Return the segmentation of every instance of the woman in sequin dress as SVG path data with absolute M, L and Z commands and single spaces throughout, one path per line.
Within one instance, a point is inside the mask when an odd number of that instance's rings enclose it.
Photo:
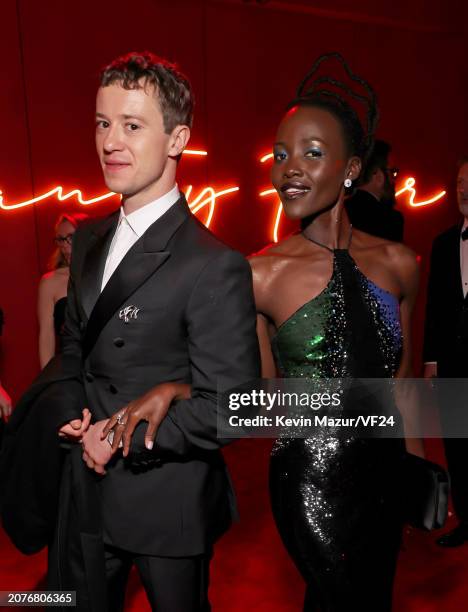
M 366 83 L 354 75 L 339 55 L 320 57 L 300 87 L 278 129 L 274 152 L 272 179 L 288 218 L 300 221 L 302 230 L 251 258 L 259 317 L 258 326 L 264 377 L 274 377 L 278 370 L 283 377 L 303 378 L 388 377 L 410 375 L 410 317 L 417 289 L 417 263 L 414 255 L 407 247 L 352 230 L 343 205 L 346 189 L 359 177 L 363 157 L 370 148 L 377 114 L 373 92 Z M 272 451 L 270 471 L 271 504 L 278 529 L 286 548 L 307 583 L 304 610 L 326 612 L 359 611 L 385 612 L 391 610 L 392 586 L 401 537 L 402 523 L 397 472 L 405 447 L 402 439 L 365 439 L 324 428 L 307 438 L 282 438 L 276 441 Z M 333 78 L 315 76 L 323 61 L 339 60 L 355 87 L 364 87 L 368 129 L 363 128 L 350 100 L 356 99 L 353 89 Z

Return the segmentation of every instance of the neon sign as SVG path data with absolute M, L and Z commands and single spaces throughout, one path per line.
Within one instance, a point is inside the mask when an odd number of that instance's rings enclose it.
M 58 201 L 62 202 L 74 197 L 80 205 L 87 206 L 115 197 L 121 196 L 113 192 L 109 192 L 88 199 L 84 198 L 81 189 L 73 189 L 65 194 L 63 187 L 59 185 L 43 194 L 25 201 L 6 205 L 1 189 L 0 193 L 0 209 L 7 211 L 18 209 L 39 203 L 57 195 Z M 204 187 L 192 200 L 193 192 L 193 185 L 188 185 L 185 190 L 187 201 L 192 212 L 196 214 L 206 208 L 207 212 L 204 223 L 208 228 L 212 222 L 219 199 L 240 190 L 238 186 L 227 187 L 218 191 L 210 186 Z M 441 200 L 446 194 L 445 190 L 439 191 L 427 200 L 416 201 L 415 177 L 408 177 L 400 189 L 396 191 L 396 197 L 401 197 L 404 193 L 408 194 L 408 205 L 414 208 L 427 206 Z M 275 189 L 270 188 L 259 192 L 260 197 L 275 195 L 276 209 L 271 230 L 271 237 L 274 242 L 278 242 L 278 233 L 283 210 L 281 202 Z M 203 157 L 207 156 L 207 151 L 187 149 L 182 153 L 185 155 Z M 264 163 L 273 158 L 273 154 L 269 153 L 260 157 L 260 162 Z
M 408 192 L 410 195 L 408 202 L 409 206 L 414 207 L 420 207 L 428 205 L 433 203 L 443 198 L 446 194 L 445 189 L 439 192 L 431 198 L 419 202 L 415 202 L 414 199 L 416 195 L 416 191 L 414 188 L 416 181 L 413 177 L 409 177 L 405 182 L 403 188 L 395 192 L 395 196 L 398 197 L 402 195 L 403 193 Z
M 114 192 L 110 192 L 88 199 L 84 199 L 81 189 L 75 189 L 65 194 L 62 186 L 57 186 L 43 194 L 28 200 L 14 204 L 5 204 L 2 192 L 0 190 L 0 209 L 7 210 L 11 210 L 25 207 L 42 202 L 56 195 L 58 200 L 62 202 L 75 197 L 79 204 L 86 206 L 92 205 L 107 199 L 121 196 Z M 186 199 L 190 209 L 195 214 L 207 206 L 208 212 L 204 223 L 208 228 L 212 221 L 218 199 L 239 190 L 237 186 L 227 188 L 220 191 L 216 191 L 210 186 L 203 188 L 201 192 L 191 201 L 193 185 L 188 185 L 185 190 Z M 186 149 L 182 154 L 196 156 L 207 156 L 207 151 Z
M 11 204 L 5 205 L 2 193 L 0 190 L 0 208 L 7 210 L 17 209 L 35 204 L 47 199 L 56 194 L 59 201 L 64 201 L 76 195 L 78 202 L 82 205 L 90 205 L 109 198 L 116 196 L 117 194 L 113 192 L 109 192 L 100 196 L 95 197 L 88 200 L 83 199 L 81 189 L 75 189 L 64 195 L 62 186 L 57 186 L 46 193 L 26 201 L 15 204 Z
M 195 214 L 205 207 L 208 207 L 208 213 L 204 224 L 209 227 L 213 218 L 214 213 L 218 198 L 240 190 L 237 186 L 224 189 L 220 191 L 216 191 L 211 187 L 206 187 L 197 195 L 193 201 L 189 200 L 192 194 L 193 186 L 189 184 L 185 190 L 186 199 L 190 209 Z M 75 196 L 79 204 L 87 206 L 116 196 L 120 198 L 120 195 L 113 192 L 109 192 L 102 195 L 87 200 L 83 199 L 81 190 L 75 189 L 65 194 L 64 195 L 62 186 L 58 186 L 42 195 L 27 201 L 15 204 L 4 205 L 0 190 L 0 208 L 7 210 L 15 209 L 31 205 L 47 199 L 56 194 L 59 201 L 64 201 Z
M 402 188 L 396 191 L 395 196 L 400 197 L 405 193 L 409 193 L 408 205 L 415 208 L 430 205 L 442 199 L 446 194 L 445 190 L 440 191 L 430 198 L 429 199 L 417 202 L 415 200 L 416 194 L 416 190 L 414 187 L 417 181 L 412 176 L 406 179 Z M 278 234 L 279 226 L 282 214 L 282 205 L 280 200 L 277 196 L 276 201 L 276 211 L 272 229 L 272 238 L 274 242 L 278 242 Z M 277 194 L 276 189 L 268 189 L 260 192 L 259 195 L 262 197 Z M 263 163 L 273 158 L 273 154 L 271 152 L 260 157 L 260 162 Z

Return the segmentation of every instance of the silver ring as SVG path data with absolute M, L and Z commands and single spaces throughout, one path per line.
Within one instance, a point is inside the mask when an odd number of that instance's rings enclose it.
M 125 426 L 126 423 L 123 419 L 123 418 L 125 415 L 125 410 L 117 415 L 117 424 L 121 426 Z

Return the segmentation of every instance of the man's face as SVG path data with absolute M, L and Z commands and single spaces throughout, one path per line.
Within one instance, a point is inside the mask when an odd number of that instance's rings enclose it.
M 165 193 L 164 177 L 167 166 L 171 135 L 165 133 L 162 115 L 154 88 L 150 85 L 136 89 L 126 90 L 118 83 L 104 87 L 100 87 L 97 94 L 96 109 L 96 147 L 103 171 L 106 184 L 110 190 L 146 203 Z
M 459 209 L 461 213 L 464 217 L 468 218 L 468 162 L 462 165 L 459 170 L 457 178 L 457 201 Z

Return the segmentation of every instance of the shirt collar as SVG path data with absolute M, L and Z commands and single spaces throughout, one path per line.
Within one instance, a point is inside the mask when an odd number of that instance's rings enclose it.
M 468 219 L 466 218 L 464 218 L 464 220 L 461 230 L 462 233 L 468 226 Z
M 177 183 L 171 190 L 159 198 L 149 203 L 137 210 L 127 215 L 126 215 L 122 206 L 120 210 L 119 224 L 125 220 L 136 235 L 140 238 L 149 227 L 165 213 L 180 197 L 180 194 Z

